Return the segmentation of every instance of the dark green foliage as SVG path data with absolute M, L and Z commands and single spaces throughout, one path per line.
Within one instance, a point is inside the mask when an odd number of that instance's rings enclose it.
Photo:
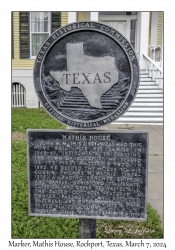
M 78 238 L 78 223 L 79 223 L 78 219 L 57 218 L 43 217 L 36 217 L 28 216 L 28 184 L 27 169 L 26 142 L 13 142 L 12 145 L 12 238 Z
M 131 221 L 125 221 L 105 220 L 98 220 L 97 223 L 97 237 L 100 238 L 152 238 L 163 238 L 163 230 L 161 226 L 160 216 L 156 213 L 158 212 L 152 208 L 150 204 L 148 204 L 147 209 L 147 221 L 143 222 Z
M 26 133 L 26 130 L 30 128 L 31 129 L 65 129 L 66 127 L 67 126 L 63 125 L 50 116 L 43 108 L 36 109 L 18 108 L 13 108 L 12 111 L 12 131 L 16 131 Z
M 27 165 L 27 145 L 25 140 L 20 142 L 14 141 L 12 144 L 12 238 L 49 238 L 47 239 L 56 238 L 79 238 L 79 219 L 58 218 L 46 217 L 36 217 L 28 215 L 28 188 Z M 163 238 L 163 231 L 161 227 L 161 222 L 159 216 L 155 210 L 148 203 L 148 218 L 146 222 L 117 221 L 113 220 L 97 220 L 97 231 L 96 229 L 97 238 Z M 52 118 L 42 109 L 22 109 L 12 109 L 13 121 L 13 131 L 23 132 L 26 133 L 26 128 L 64 128 L 64 126 L 60 124 Z
M 59 218 L 43 217 L 36 217 L 28 216 L 28 187 L 26 146 L 27 146 L 25 141 L 20 142 L 13 142 L 12 145 L 12 238 L 79 238 L 79 229 L 78 227 L 79 223 L 78 219 Z M 163 231 L 161 228 L 161 223 L 158 215 L 156 211 L 148 204 L 148 218 L 147 222 L 129 222 L 125 221 L 105 220 L 97 220 L 97 238 L 163 238 Z

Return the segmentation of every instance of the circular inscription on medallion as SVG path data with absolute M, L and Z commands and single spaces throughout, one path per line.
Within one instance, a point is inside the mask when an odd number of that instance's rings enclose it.
M 39 99 L 43 106 L 49 114 L 59 121 L 70 126 L 86 129 L 91 129 L 105 125 L 117 119 L 123 115 L 132 103 L 137 93 L 139 81 L 139 67 L 136 55 L 132 47 L 125 37 L 117 31 L 110 27 L 101 23 L 95 22 L 79 22 L 70 24 L 59 29 L 50 36 L 44 43 L 39 52 L 35 62 L 34 71 L 34 81 L 35 89 Z

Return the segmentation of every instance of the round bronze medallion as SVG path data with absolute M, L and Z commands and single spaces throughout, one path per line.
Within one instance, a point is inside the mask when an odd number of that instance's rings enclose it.
M 76 22 L 60 28 L 56 31 L 45 41 L 38 54 L 35 62 L 34 71 L 34 83 L 37 95 L 43 106 L 49 114 L 59 121 L 67 125 L 84 129 L 93 129 L 108 124 L 122 116 L 127 110 L 133 101 L 136 95 L 139 83 L 139 66 L 137 57 L 131 45 L 124 36 L 112 28 L 104 24 L 96 22 Z

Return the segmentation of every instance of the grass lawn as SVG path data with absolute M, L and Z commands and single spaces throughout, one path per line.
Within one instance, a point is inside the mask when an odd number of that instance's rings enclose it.
M 16 131 L 19 132 L 26 133 L 26 130 L 30 128 L 31 129 L 64 129 L 67 127 L 66 126 L 60 123 L 53 118 L 42 108 L 37 109 L 17 108 L 13 108 L 12 111 L 12 132 Z
M 28 188 L 27 165 L 27 146 L 25 136 L 17 136 L 12 143 L 12 238 L 49 238 L 47 239 L 56 238 L 79 238 L 79 219 L 58 218 L 33 216 L 28 216 Z M 163 238 L 163 231 L 161 227 L 161 222 L 159 216 L 155 210 L 148 203 L 148 218 L 146 222 L 135 222 L 108 220 L 97 220 L 97 228 L 96 230 L 97 238 Z M 57 129 L 63 129 L 66 127 L 56 121 L 42 109 L 31 109 L 21 108 L 19 109 L 12 109 L 12 127 L 13 133 L 20 133 L 20 135 L 25 135 L 26 129 L 30 128 Z

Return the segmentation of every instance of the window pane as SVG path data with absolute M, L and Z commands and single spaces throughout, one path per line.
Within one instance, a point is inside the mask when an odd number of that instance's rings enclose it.
M 130 41 L 134 49 L 135 49 L 135 44 L 136 30 L 136 20 L 132 19 L 134 20 L 131 20 L 131 24 L 130 35 Z
M 135 41 L 135 31 L 131 31 L 130 34 L 130 41 Z
M 38 52 L 42 45 L 49 35 L 49 33 L 45 33 L 47 34 L 32 34 L 32 56 L 36 56 Z
M 138 12 L 131 12 L 131 15 L 137 15 Z
M 32 21 L 36 21 L 38 18 L 37 19 L 38 13 L 39 12 L 31 12 L 31 19 Z
M 39 32 L 43 32 L 44 30 L 44 13 L 43 12 L 39 12 L 39 17 L 38 26 L 38 30 Z
M 48 21 L 44 21 L 44 32 L 48 32 Z
M 125 15 L 125 12 L 123 12 L 117 11 L 119 12 L 113 11 L 102 11 L 98 13 L 101 15 Z
M 48 12 L 31 12 L 31 31 L 34 32 L 47 32 L 49 31 L 48 20 Z
M 137 15 L 137 12 L 128 12 L 114 11 L 102 11 L 98 13 L 101 15 Z
M 37 32 L 37 22 L 36 21 L 32 21 L 31 26 L 31 31 L 33 32 Z
M 38 16 L 38 12 L 31 12 L 31 31 L 33 32 L 37 32 L 38 31 L 37 28 Z
M 44 20 L 47 21 L 48 21 L 48 12 L 44 12 Z
M 131 20 L 131 30 L 135 30 L 136 28 L 136 20 Z
M 135 49 L 135 42 L 131 42 L 132 47 Z
M 137 15 L 137 12 L 126 12 L 126 15 Z

